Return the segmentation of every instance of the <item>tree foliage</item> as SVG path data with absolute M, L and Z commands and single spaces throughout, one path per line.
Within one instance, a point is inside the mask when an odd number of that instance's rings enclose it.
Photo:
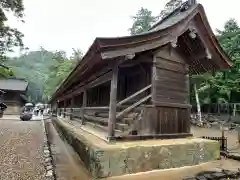
M 45 85 L 44 92 L 45 98 L 48 99 L 51 97 L 51 96 L 57 89 L 60 85 L 65 79 L 76 65 L 76 64 L 80 58 L 81 60 L 82 54 L 82 53 L 79 49 L 77 54 L 75 50 L 72 57 L 68 59 L 63 52 L 57 51 L 54 56 L 53 58 L 54 64 L 50 67 L 51 73 L 50 73 Z
M 19 57 L 9 59 L 6 61 L 6 65 L 10 66 L 14 72 L 16 77 L 26 79 L 29 83 L 27 95 L 31 101 L 35 102 L 42 101 L 47 101 L 55 91 L 60 84 L 67 76 L 71 71 L 75 65 L 77 61 L 76 55 L 79 59 L 82 53 L 79 49 L 77 54 L 75 51 L 71 58 L 66 57 L 66 52 L 62 51 L 58 51 L 52 52 L 48 51 L 42 48 L 38 51 L 33 51 L 26 53 Z
M 10 51 L 13 51 L 13 48 L 17 46 L 23 47 L 23 43 L 22 38 L 23 38 L 23 34 L 15 28 L 12 28 L 6 24 L 6 23 L 8 19 L 6 13 L 7 12 L 12 12 L 15 16 L 18 19 L 22 21 L 23 21 L 23 16 L 24 16 L 23 12 L 24 10 L 23 1 L 21 0 L 1 0 L 0 3 L 0 58 L 2 59 L 6 57 L 6 53 Z
M 226 102 L 239 101 L 237 97 L 239 96 L 240 86 L 240 45 L 239 47 L 240 39 L 240 29 L 237 23 L 234 19 L 229 19 L 225 24 L 223 30 L 217 30 L 217 36 L 221 46 L 231 59 L 233 63 L 233 67 L 227 70 L 219 71 L 213 74 L 206 73 L 200 76 L 195 76 L 195 78 L 201 79 L 201 83 L 199 83 L 199 89 L 200 99 L 202 103 L 222 103 Z
M 240 29 L 238 23 L 233 19 L 229 19 L 225 24 L 223 30 L 218 30 L 216 35 L 221 45 L 224 50 L 228 55 L 233 62 L 233 66 L 231 69 L 219 71 L 214 73 L 211 72 L 200 75 L 195 75 L 191 77 L 191 102 L 195 104 L 195 93 L 193 89 L 195 83 L 198 90 L 199 98 L 201 103 L 215 103 L 234 102 L 232 101 L 239 102 L 240 100 Z M 141 33 L 147 31 L 156 20 L 158 18 L 151 15 L 151 11 L 143 8 L 141 8 L 133 19 L 134 19 L 133 26 L 129 29 L 132 35 Z M 165 6 L 163 10 L 161 11 L 159 16 L 162 18 L 166 17 L 168 15 L 177 8 L 181 6 L 183 0 L 170 0 Z
M 1 0 L 0 3 L 0 62 L 6 61 L 6 53 L 11 52 L 12 52 L 14 47 L 23 47 L 23 43 L 22 38 L 23 38 L 23 34 L 15 28 L 12 28 L 6 24 L 7 20 L 8 20 L 7 15 L 7 13 L 13 13 L 15 17 L 19 20 L 23 21 L 23 16 L 24 16 L 23 12 L 24 10 L 23 1 L 21 0 Z M 11 69 L 7 69 L 2 67 L 0 69 L 0 76 L 3 77 L 13 76 L 13 72 Z
M 142 7 L 137 13 L 136 15 L 132 17 L 133 21 L 133 25 L 132 26 L 129 30 L 131 35 L 135 35 L 140 34 L 149 30 L 154 23 L 158 20 L 158 17 L 152 15 L 152 11 L 151 11 L 147 9 Z

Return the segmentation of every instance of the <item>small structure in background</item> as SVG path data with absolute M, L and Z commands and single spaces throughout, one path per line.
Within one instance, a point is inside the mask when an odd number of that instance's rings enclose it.
M 0 78 L 0 90 L 4 91 L 5 92 L 4 97 L 2 100 L 6 105 L 8 107 L 5 112 L 5 114 L 20 114 L 21 109 L 28 100 L 27 99 L 25 95 L 27 90 L 28 84 L 29 83 L 25 80 L 24 79 L 10 78 L 4 79 L 6 78 L 2 78 L 1 80 Z

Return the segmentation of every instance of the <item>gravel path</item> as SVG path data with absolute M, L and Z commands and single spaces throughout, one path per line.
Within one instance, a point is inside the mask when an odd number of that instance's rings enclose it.
M 1 135 L 0 136 L 0 180 L 41 180 L 45 179 L 45 175 L 43 151 L 43 129 L 41 121 L 22 121 L 15 119 L 13 120 L 0 120 L 0 131 Z

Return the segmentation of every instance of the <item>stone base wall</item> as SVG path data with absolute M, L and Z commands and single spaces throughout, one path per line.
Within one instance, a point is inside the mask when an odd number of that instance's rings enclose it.
M 55 119 L 54 118 L 53 123 L 59 133 L 74 149 L 79 155 L 88 170 L 94 178 L 104 178 L 112 176 L 117 176 L 134 173 L 149 171 L 159 169 L 167 169 L 194 165 L 218 159 L 220 158 L 219 143 L 215 141 L 194 138 L 190 138 L 173 140 L 153 140 L 145 141 L 123 142 L 118 142 L 109 144 L 100 139 L 96 141 L 96 135 L 94 138 L 96 143 L 91 139 L 92 135 L 78 128 L 71 127 L 69 123 Z

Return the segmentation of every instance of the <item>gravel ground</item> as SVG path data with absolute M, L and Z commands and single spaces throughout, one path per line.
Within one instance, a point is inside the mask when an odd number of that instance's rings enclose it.
M 1 132 L 0 141 L 0 180 L 41 180 L 45 179 L 44 159 L 43 154 L 43 129 L 41 121 L 22 121 L 15 119 L 13 120 L 0 120 L 0 134 Z

